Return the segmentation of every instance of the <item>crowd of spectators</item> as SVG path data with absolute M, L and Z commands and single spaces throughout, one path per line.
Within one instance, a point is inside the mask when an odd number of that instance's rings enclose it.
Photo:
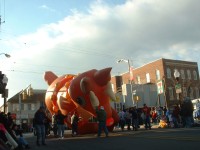
M 13 119 L 10 112 L 9 112 L 6 114 L 2 112 L 0 112 L 0 137 L 1 149 L 4 150 L 17 150 L 30 149 L 30 147 L 27 141 L 24 139 L 23 134 L 23 130 L 22 130 L 17 126 L 13 120 Z
M 178 128 L 182 127 L 189 128 L 193 126 L 195 126 L 194 118 L 199 118 L 200 114 L 199 112 L 200 108 L 199 109 L 200 104 L 199 102 L 195 105 L 197 105 L 196 110 L 194 116 L 194 106 L 190 98 L 186 97 L 181 103 L 176 104 L 168 109 L 166 106 L 162 107 L 158 106 L 154 107 L 148 107 L 145 103 L 142 108 L 136 108 L 136 106 L 122 110 L 120 110 L 118 114 L 120 119 L 119 126 L 123 132 L 125 126 L 127 126 L 127 130 L 131 130 L 130 124 L 131 126 L 132 124 L 132 129 L 136 131 L 140 128 L 141 125 L 144 125 L 145 129 L 151 129 L 152 124 L 156 124 L 163 128 Z

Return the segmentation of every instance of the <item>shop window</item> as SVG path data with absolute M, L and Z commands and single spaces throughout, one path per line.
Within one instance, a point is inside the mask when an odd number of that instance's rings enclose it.
M 190 98 L 193 99 L 194 99 L 193 90 L 192 86 L 191 88 L 190 86 L 188 90 Z
M 196 98 L 199 98 L 199 88 L 197 87 L 195 87 Z
M 169 92 L 169 96 L 170 100 L 174 100 L 174 92 L 172 87 L 170 87 L 168 88 Z
M 116 111 L 119 112 L 120 110 L 120 103 L 116 103 L 115 101 L 114 106 Z
M 183 87 L 183 97 L 187 97 L 187 91 L 186 87 Z

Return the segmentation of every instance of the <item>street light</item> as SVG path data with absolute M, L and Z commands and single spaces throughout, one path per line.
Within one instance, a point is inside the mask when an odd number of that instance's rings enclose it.
M 128 70 L 130 77 L 130 82 L 129 82 L 131 85 L 131 97 L 133 98 L 133 90 L 132 92 L 133 89 L 132 82 L 133 84 L 132 79 L 133 81 L 133 76 L 130 64 L 130 60 L 129 59 L 125 60 L 127 59 L 121 59 L 117 60 L 117 63 L 122 63 L 123 62 L 128 63 Z M 125 102 L 125 98 L 124 96 L 124 100 Z M 132 99 L 132 100 L 133 100 L 134 99 Z
M 128 63 L 128 71 L 130 71 L 130 63 L 129 59 L 127 60 L 123 59 L 119 59 L 118 61 L 117 59 L 117 63 L 125 62 Z
M 22 124 L 21 109 L 21 103 L 22 105 L 21 100 L 23 100 L 27 98 L 27 95 L 30 96 L 34 95 L 33 94 L 33 88 L 31 87 L 31 83 L 28 87 L 22 90 L 21 91 L 19 94 L 19 110 L 20 116 L 19 114 L 20 128 L 23 126 L 21 126 Z M 22 98 L 21 96 L 22 94 Z
M 0 53 L 0 55 L 5 55 L 5 57 L 10 58 L 11 56 L 9 54 L 5 53 Z
M 2 81 L 1 82 L 3 83 L 3 87 L 1 87 L 2 89 L 2 96 L 4 99 L 4 113 L 7 113 L 5 112 L 6 110 L 6 99 L 8 95 L 8 89 L 6 89 L 6 86 L 8 82 L 8 79 L 5 74 L 2 74 L 0 70 L 0 75 L 3 75 Z M 10 58 L 11 56 L 9 54 L 5 53 L 0 53 L 0 55 L 5 55 L 5 57 Z

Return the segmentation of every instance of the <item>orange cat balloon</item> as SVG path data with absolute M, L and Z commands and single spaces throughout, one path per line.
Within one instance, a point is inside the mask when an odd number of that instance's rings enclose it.
M 79 121 L 78 128 L 78 133 L 81 134 L 92 133 L 96 133 L 98 129 L 96 118 L 95 107 L 105 106 L 104 107 L 107 114 L 107 119 L 106 124 L 109 130 L 113 130 L 114 126 L 118 123 L 119 119 L 116 111 L 111 107 L 110 103 L 110 99 L 115 100 L 115 96 L 112 90 L 110 82 L 111 77 L 110 73 L 112 68 L 104 68 L 106 69 L 98 70 L 94 69 L 82 73 L 78 75 L 74 75 L 68 74 L 58 77 L 54 73 L 50 72 L 45 72 L 44 78 L 49 86 L 46 93 L 45 102 L 48 109 L 52 114 L 57 112 L 59 109 L 65 115 L 69 115 L 77 111 L 80 118 L 83 118 Z M 66 118 L 65 122 L 70 128 L 71 126 L 70 121 Z

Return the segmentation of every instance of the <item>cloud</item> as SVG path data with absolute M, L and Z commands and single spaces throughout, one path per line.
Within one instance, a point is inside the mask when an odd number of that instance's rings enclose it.
M 40 9 L 47 10 L 51 12 L 56 12 L 56 10 L 51 8 L 44 4 L 44 5 L 39 6 Z
M 200 10 L 198 7 L 200 5 L 200 1 L 196 0 L 177 0 L 175 4 L 172 0 L 157 1 L 159 0 L 130 0 L 123 4 L 112 6 L 103 2 L 92 3 L 88 9 L 88 12 L 82 12 L 78 10 L 73 10 L 71 15 L 64 18 L 58 22 L 44 25 L 35 32 L 17 37 L 8 43 L 16 50 L 12 54 L 18 56 L 15 64 L 11 68 L 28 71 L 43 72 L 46 70 L 52 70 L 58 74 L 71 73 L 79 73 L 93 68 L 100 69 L 107 67 L 113 67 L 112 74 L 115 75 L 128 70 L 126 64 L 117 64 L 115 60 L 123 58 L 131 60 L 132 64 L 135 68 L 154 60 L 161 58 L 178 59 L 192 61 L 196 61 L 200 64 L 198 55 L 200 47 L 199 42 L 200 34 L 200 22 L 199 18 Z M 38 75 L 34 81 L 41 83 L 33 83 L 39 87 L 44 87 L 44 85 L 41 86 L 42 76 Z M 25 43 L 22 41 L 26 41 L 26 45 L 17 45 L 17 43 Z M 45 4 L 40 8 L 49 9 Z M 29 77 L 29 82 L 34 82 Z M 22 64 L 17 66 L 17 63 Z

